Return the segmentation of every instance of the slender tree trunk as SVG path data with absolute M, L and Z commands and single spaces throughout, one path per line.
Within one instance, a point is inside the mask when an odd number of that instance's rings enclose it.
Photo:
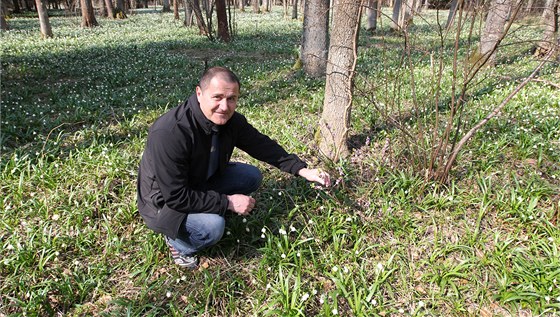
M 36 1 L 36 5 L 37 11 L 39 18 L 41 34 L 43 38 L 52 38 L 53 36 L 52 30 L 49 19 L 46 7 L 43 1 L 44 0 L 34 0 Z
M 293 3 L 292 9 L 292 13 L 291 18 L 293 19 L 297 19 L 298 13 L 297 11 L 298 7 L 298 0 L 294 0 Z
M 252 0 L 253 13 L 260 13 L 260 7 L 259 0 Z
M 534 0 L 528 0 L 527 5 L 525 11 L 528 13 L 530 13 L 533 9 Z
M 184 10 L 185 14 L 184 25 L 187 27 L 192 27 L 193 13 L 192 7 L 190 2 L 186 0 L 183 0 Z
M 368 5 L 366 9 L 367 21 L 367 25 L 366 29 L 371 32 L 376 31 L 378 13 L 379 11 L 379 1 L 377 0 L 368 0 Z
M 541 57 L 547 55 L 549 51 L 553 49 L 558 43 L 558 21 L 559 17 L 558 15 L 558 11 L 560 4 L 560 0 L 547 0 L 544 9 L 541 23 L 544 27 L 542 40 L 537 44 L 537 49 L 534 55 Z
M 481 33 L 480 48 L 480 53 L 484 58 L 488 58 L 488 65 L 494 65 L 496 48 L 499 42 L 503 37 L 504 27 L 509 17 L 512 6 L 512 0 L 492 0 L 488 15 L 486 19 L 485 25 L 482 35 Z
M 320 130 L 319 149 L 321 153 L 334 162 L 349 155 L 347 143 L 351 112 L 354 74 L 357 56 L 357 44 L 362 6 L 362 0 L 336 0 L 334 4 L 333 24 L 330 39 L 325 90 L 324 106 L 319 126 Z
M 324 75 L 326 70 L 328 47 L 328 34 L 329 12 L 329 0 L 306 0 L 305 5 L 304 14 L 301 59 L 305 73 L 312 77 L 320 77 Z
M 179 20 L 180 18 L 179 13 L 179 9 L 178 0 L 173 0 L 173 6 L 174 18 L 175 20 Z
M 393 6 L 392 15 L 392 19 L 390 25 L 391 29 L 395 30 L 397 31 L 401 29 L 402 25 L 399 25 L 399 18 L 402 7 L 402 0 L 395 0 Z
M 215 0 L 217 18 L 218 22 L 218 38 L 226 43 L 231 41 L 229 30 L 227 17 L 226 4 L 225 0 Z
M 107 9 L 107 16 L 112 19 L 116 18 L 115 17 L 115 9 L 114 9 L 112 0 L 103 0 L 105 1 L 105 5 Z
M 199 27 L 200 33 L 200 34 L 204 35 L 209 36 L 211 35 L 209 30 L 205 22 L 200 6 L 199 0 L 187 0 L 190 4 L 197 21 L 197 26 Z
M 448 16 L 445 27 L 447 29 L 449 29 L 453 23 L 457 10 L 458 6 L 458 0 L 452 0 L 450 4 L 450 6 Z
M 245 0 L 239 0 L 239 7 L 240 11 L 244 12 L 245 10 Z

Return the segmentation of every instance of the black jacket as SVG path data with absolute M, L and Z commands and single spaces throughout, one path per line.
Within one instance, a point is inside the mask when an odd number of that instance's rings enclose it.
M 218 127 L 205 117 L 200 108 L 196 95 L 192 95 L 188 100 L 164 114 L 150 128 L 138 175 L 137 196 L 139 211 L 149 228 L 173 238 L 177 235 L 180 225 L 188 213 L 215 213 L 223 215 L 227 211 L 228 203 L 226 195 L 206 189 L 206 180 L 211 142 L 212 129 Z M 239 148 L 258 160 L 266 162 L 286 172 L 296 175 L 298 171 L 307 165 L 295 155 L 288 154 L 282 147 L 249 124 L 244 116 L 236 112 L 225 125 L 218 126 L 220 137 L 218 174 L 224 170 L 231 157 L 234 147 Z

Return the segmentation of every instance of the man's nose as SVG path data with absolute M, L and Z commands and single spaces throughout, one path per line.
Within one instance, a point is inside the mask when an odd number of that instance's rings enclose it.
M 224 98 L 220 100 L 219 104 L 219 108 L 222 109 L 227 109 L 228 107 L 227 98 Z

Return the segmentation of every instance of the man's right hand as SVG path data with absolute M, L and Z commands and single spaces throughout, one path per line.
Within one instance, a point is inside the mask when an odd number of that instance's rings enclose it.
M 234 195 L 228 195 L 227 197 L 229 202 L 228 209 L 240 215 L 247 215 L 254 208 L 255 204 L 255 199 L 249 196 L 244 195 L 240 194 L 236 194 Z

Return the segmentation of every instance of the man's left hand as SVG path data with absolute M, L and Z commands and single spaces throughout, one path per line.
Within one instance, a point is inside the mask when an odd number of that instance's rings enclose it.
M 303 177 L 307 180 L 311 182 L 315 182 L 324 186 L 328 187 L 331 185 L 330 176 L 329 174 L 320 169 L 314 169 L 302 168 L 298 173 L 299 175 Z

